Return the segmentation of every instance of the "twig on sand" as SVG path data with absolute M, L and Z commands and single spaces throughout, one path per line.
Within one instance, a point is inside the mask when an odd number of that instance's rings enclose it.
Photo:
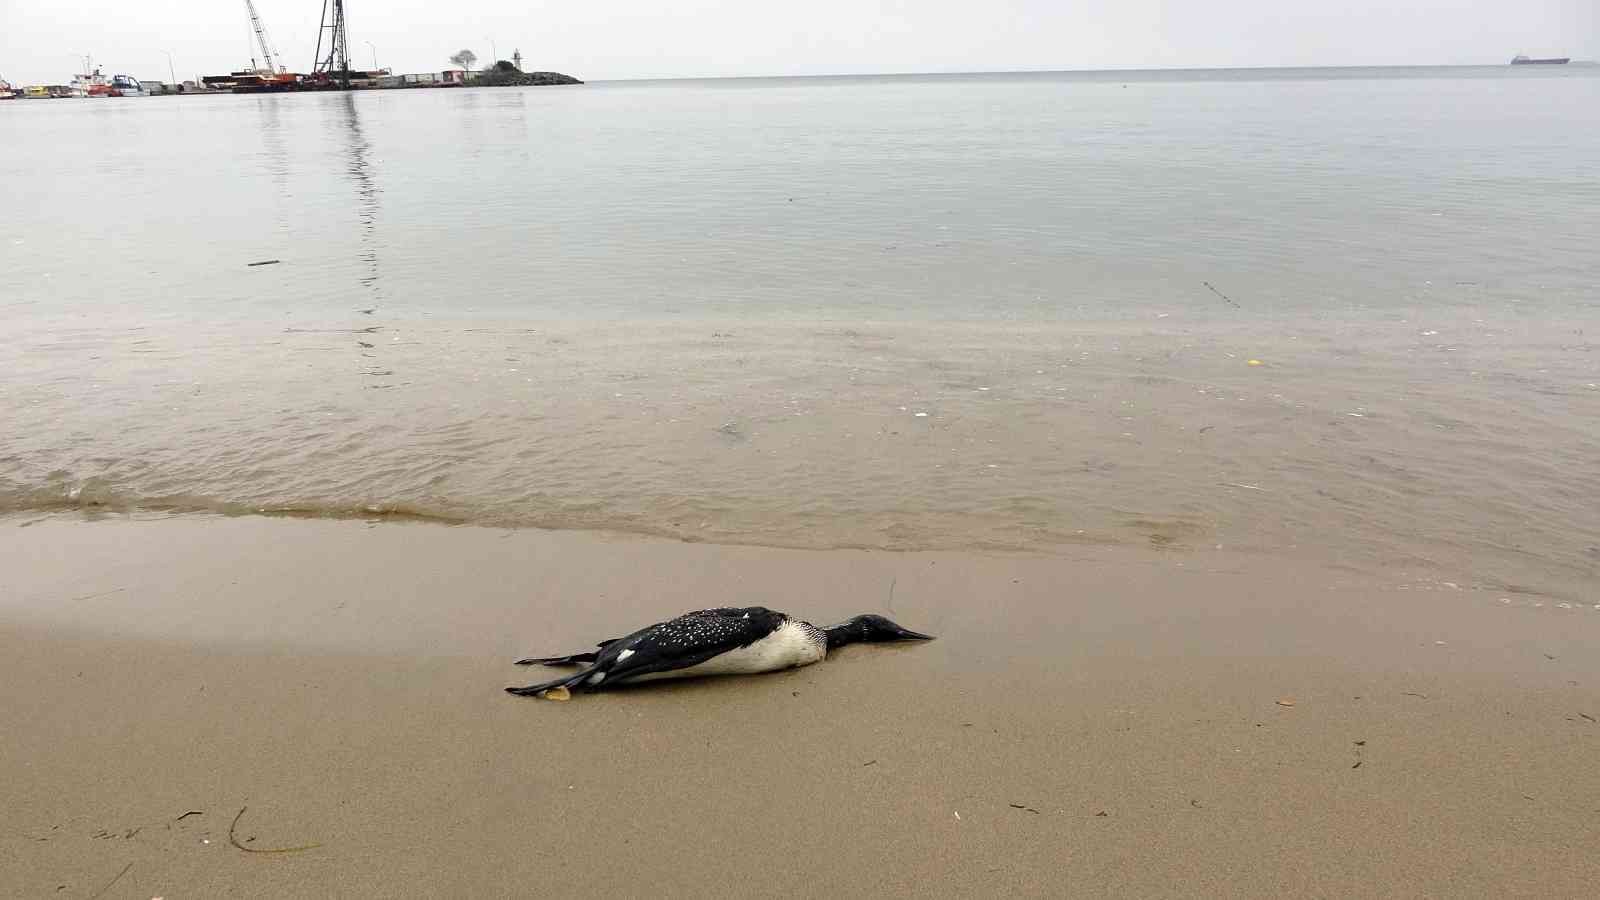
M 132 867 L 134 863 L 130 861 L 114 878 L 92 896 L 89 900 L 96 900 L 110 890 Z
M 174 821 L 181 821 L 189 816 L 200 815 L 204 815 L 203 811 L 194 810 L 190 810 L 177 817 Z
M 887 612 L 894 613 L 893 601 L 894 593 L 897 581 L 897 576 L 891 578 L 891 583 L 888 594 L 887 607 Z
M 247 267 L 256 267 L 277 264 L 281 261 L 277 259 L 266 260 L 247 263 Z
M 1011 803 L 1008 804 L 1011 808 L 1026 811 L 1036 815 L 1040 814 L 1039 810 L 1022 804 Z
M 284 333 L 323 334 L 373 334 L 382 330 L 384 326 L 369 326 L 361 328 L 339 329 L 310 329 L 289 327 L 284 329 Z
M 1208 281 L 1202 281 L 1203 285 L 1207 287 L 1212 292 L 1229 304 L 1239 309 L 1239 304 L 1216 288 Z
M 126 590 L 125 586 L 118 588 L 98 593 L 80 596 L 71 598 L 69 602 L 77 602 L 97 599 L 112 595 Z
M 240 843 L 235 834 L 237 824 L 248 807 L 241 808 L 229 828 L 228 837 L 230 844 L 236 848 L 247 853 L 270 854 L 298 852 L 312 849 L 322 846 L 319 842 L 301 846 L 264 849 L 251 848 Z

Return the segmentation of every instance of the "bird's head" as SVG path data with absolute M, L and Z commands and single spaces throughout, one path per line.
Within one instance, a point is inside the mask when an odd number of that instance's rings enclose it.
M 826 629 L 829 649 L 856 642 L 885 642 L 915 640 L 934 640 L 933 636 L 909 630 L 885 617 L 873 614 L 862 614 Z

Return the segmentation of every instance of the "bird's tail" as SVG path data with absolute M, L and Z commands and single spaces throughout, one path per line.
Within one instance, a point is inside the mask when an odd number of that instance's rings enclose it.
M 508 687 L 504 689 L 509 693 L 521 696 L 537 696 L 559 688 L 571 690 L 577 690 L 582 688 L 587 678 L 596 672 L 596 666 L 589 666 L 575 673 L 567 675 L 548 681 L 520 687 Z

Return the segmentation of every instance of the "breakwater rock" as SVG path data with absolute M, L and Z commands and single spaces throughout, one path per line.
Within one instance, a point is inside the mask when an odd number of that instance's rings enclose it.
M 514 70 L 508 71 L 493 69 L 480 73 L 475 82 L 470 82 L 483 86 L 539 86 L 584 84 L 581 80 L 565 74 L 556 72 L 523 72 Z

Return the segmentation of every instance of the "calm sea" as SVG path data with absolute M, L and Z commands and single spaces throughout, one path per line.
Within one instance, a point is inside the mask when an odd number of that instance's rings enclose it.
M 560 88 L 14 102 L 0 106 L 5 176 L 0 231 L 0 513 L 85 509 L 416 516 L 501 526 L 610 529 L 702 540 L 808 547 L 953 548 L 1055 552 L 1083 543 L 1138 543 L 1189 555 L 1224 550 L 1306 555 L 1423 586 L 1461 585 L 1600 604 L 1600 66 L 772 79 L 597 84 Z

